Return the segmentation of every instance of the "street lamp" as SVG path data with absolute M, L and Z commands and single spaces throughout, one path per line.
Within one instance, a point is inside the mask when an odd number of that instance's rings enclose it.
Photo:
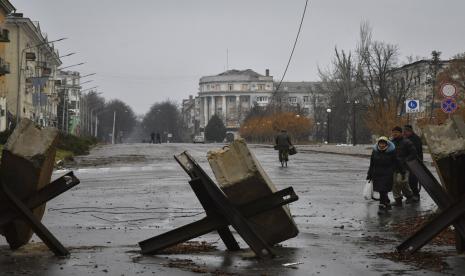
M 352 104 L 352 143 L 354 147 L 356 144 L 356 105 L 359 104 L 359 101 L 355 99 L 356 100 L 351 101 L 349 100 L 348 99 L 347 104 Z
M 89 81 L 81 82 L 80 85 L 81 85 L 92 82 L 94 80 L 87 80 Z M 81 92 L 82 92 L 82 91 L 81 90 Z
M 91 74 L 87 74 L 79 77 L 80 79 L 86 77 L 96 75 L 96 73 L 89 73 Z
M 100 86 L 92 86 L 94 87 L 87 88 L 83 90 L 80 90 L 81 93 L 89 90 L 92 90 L 99 87 Z
M 69 53 L 65 55 L 61 56 L 58 57 L 58 59 L 65 57 L 68 57 L 77 53 L 73 52 L 71 53 Z
M 115 144 L 115 132 L 116 116 L 116 110 L 114 110 L 113 122 L 112 137 L 112 144 Z M 127 113 L 130 111 L 126 110 L 123 112 Z
M 318 120 L 316 123 L 316 129 L 315 133 L 316 131 L 315 135 L 316 141 L 318 141 L 320 136 L 320 126 L 321 124 Z
M 326 110 L 327 114 L 327 142 L 329 145 L 330 139 L 330 113 L 332 112 L 331 108 L 329 108 Z
M 61 70 L 66 69 L 72 67 L 79 66 L 84 64 L 86 63 L 82 62 L 80 63 L 79 63 L 67 66 L 60 68 L 57 69 Z

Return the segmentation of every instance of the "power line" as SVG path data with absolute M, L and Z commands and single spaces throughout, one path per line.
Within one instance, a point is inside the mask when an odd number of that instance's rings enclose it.
M 308 0 L 306 0 L 305 5 L 301 19 L 296 37 L 293 45 L 292 50 L 290 55 L 284 72 L 281 79 L 276 88 L 275 91 L 276 92 L 278 91 L 284 79 L 288 69 L 293 56 L 294 51 L 299 38 L 303 23 L 306 13 L 308 2 Z

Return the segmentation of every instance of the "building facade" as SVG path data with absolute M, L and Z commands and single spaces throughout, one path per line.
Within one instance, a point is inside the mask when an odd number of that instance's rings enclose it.
M 273 77 L 269 75 L 268 70 L 265 75 L 261 75 L 249 69 L 245 70 L 229 70 L 218 75 L 202 77 L 199 82 L 200 126 L 200 130 L 204 129 L 211 117 L 216 114 L 223 120 L 227 129 L 233 131 L 238 129 L 242 120 L 255 102 L 259 105 L 266 105 L 273 90 Z
M 75 135 L 80 135 L 81 131 L 81 124 L 80 120 L 81 116 L 81 96 L 80 73 L 75 71 L 65 71 L 59 70 L 56 79 L 57 90 L 59 99 L 58 112 L 58 124 L 57 126 L 62 132 Z
M 0 131 L 5 131 L 8 127 L 8 115 L 6 107 L 7 105 L 7 95 L 8 93 L 6 79 L 6 75 L 10 73 L 10 61 L 8 56 L 7 58 L 6 49 L 7 45 L 10 41 L 9 31 L 5 23 L 7 16 L 15 10 L 15 7 L 7 0 L 0 0 Z
M 204 129 L 211 117 L 215 114 L 221 118 L 226 127 L 229 132 L 237 132 L 246 115 L 250 111 L 253 106 L 266 107 L 270 102 L 275 92 L 279 94 L 279 99 L 300 113 L 310 117 L 315 118 L 318 111 L 325 110 L 328 106 L 329 98 L 322 91 L 320 82 L 283 82 L 279 84 L 273 80 L 273 77 L 269 75 L 269 70 L 265 70 L 265 76 L 249 69 L 244 70 L 229 70 L 218 75 L 202 77 L 199 82 L 199 89 L 198 96 L 183 100 L 182 109 L 182 114 L 190 136 L 203 134 Z
M 7 17 L 6 21 L 6 25 L 10 32 L 10 43 L 7 44 L 6 53 L 11 61 L 10 69 L 11 73 L 7 75 L 7 109 L 10 114 L 17 118 L 28 118 L 34 121 L 41 126 L 57 126 L 58 122 L 57 113 L 57 108 L 59 100 L 55 83 L 57 68 L 61 63 L 58 52 L 48 40 L 47 36 L 43 34 L 38 23 L 24 17 L 19 13 L 14 13 Z
M 420 112 L 416 114 L 412 115 L 418 118 L 431 116 L 433 108 L 435 110 L 440 108 L 441 97 L 439 95 L 439 91 L 435 91 L 436 82 L 436 76 L 443 70 L 448 67 L 452 60 L 441 60 L 436 63 L 429 59 L 426 59 L 407 64 L 395 69 L 390 72 L 390 77 L 392 80 L 392 88 L 395 93 L 399 95 L 405 95 L 406 99 L 414 99 L 420 101 Z M 400 113 L 404 113 L 406 111 L 401 109 Z M 405 109 L 405 105 L 403 105 L 403 109 Z

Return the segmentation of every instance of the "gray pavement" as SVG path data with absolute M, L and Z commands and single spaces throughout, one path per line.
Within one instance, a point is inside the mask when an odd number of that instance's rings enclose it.
M 227 252 L 215 232 L 197 239 L 215 243 L 217 249 L 211 252 L 177 255 L 139 256 L 137 242 L 153 236 L 165 232 L 203 217 L 202 209 L 187 183 L 188 178 L 175 161 L 172 156 L 185 150 L 189 151 L 207 171 L 211 173 L 205 157 L 208 150 L 222 147 L 220 144 L 195 145 L 191 144 L 124 144 L 96 147 L 89 156 L 78 158 L 74 171 L 81 181 L 80 185 L 50 202 L 43 221 L 49 228 L 73 253 L 69 258 L 59 259 L 47 251 L 37 237 L 33 238 L 35 242 L 15 252 L 10 252 L 4 239 L 0 236 L 0 275 L 199 275 L 189 269 L 172 268 L 168 265 L 177 259 L 189 260 L 202 268 L 196 271 L 217 275 L 237 274 L 242 275 L 444 275 L 380 258 L 377 254 L 392 251 L 402 238 L 395 235 L 389 231 L 389 223 L 434 208 L 432 201 L 423 193 L 421 203 L 416 206 L 393 211 L 391 216 L 380 217 L 376 214 L 377 202 L 364 200 L 361 195 L 369 159 L 362 157 L 319 153 L 303 151 L 292 158 L 288 168 L 280 168 L 276 152 L 269 148 L 257 145 L 251 146 L 266 171 L 279 189 L 292 185 L 301 199 L 289 206 L 301 232 L 298 237 L 285 242 L 276 248 L 277 256 L 274 260 L 260 261 L 249 258 L 250 253 L 247 249 L 236 253 Z M 464 260 L 458 257 L 451 257 L 447 260 L 455 267 L 447 273 L 462 275 L 457 267 L 464 267 Z M 282 267 L 283 263 L 300 263 L 292 267 Z M 238 238 L 242 247 L 247 248 L 246 244 Z M 57 171 L 54 176 L 58 176 L 65 171 Z M 444 249 L 453 252 L 453 248 Z

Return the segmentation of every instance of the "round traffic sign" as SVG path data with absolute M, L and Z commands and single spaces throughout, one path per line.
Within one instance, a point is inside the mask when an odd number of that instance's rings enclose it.
M 418 105 L 417 101 L 413 100 L 410 100 L 408 103 L 408 107 L 411 109 L 416 109 Z
M 454 112 L 457 110 L 458 106 L 456 100 L 453 98 L 447 98 L 443 100 L 441 104 L 441 108 L 443 111 L 444 112 L 449 114 Z
M 441 85 L 441 90 L 440 88 L 441 94 L 445 97 L 455 97 L 457 93 L 457 88 L 455 84 L 446 82 Z

